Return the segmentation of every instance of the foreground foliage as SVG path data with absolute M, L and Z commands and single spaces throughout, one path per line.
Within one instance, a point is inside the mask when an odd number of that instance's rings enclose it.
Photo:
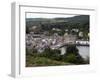
M 75 64 L 73 65 L 85 64 L 89 64 L 89 60 L 87 61 L 86 61 L 79 55 L 78 50 L 76 47 L 77 46 L 71 45 L 70 44 L 67 48 L 66 54 L 62 55 L 60 54 L 60 50 L 55 50 L 57 49 L 53 50 L 49 49 L 51 48 L 46 48 L 42 53 L 38 53 L 37 50 L 33 49 L 32 51 L 26 51 L 26 65 L 27 67 L 42 66 L 49 66 L 64 65 L 71 65 Z

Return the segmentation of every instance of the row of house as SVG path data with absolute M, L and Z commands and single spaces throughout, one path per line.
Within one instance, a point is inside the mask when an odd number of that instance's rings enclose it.
M 26 48 L 30 49 L 34 49 L 33 48 L 38 50 L 39 53 L 40 51 L 40 53 L 44 51 L 44 49 L 48 47 L 52 49 L 57 49 L 63 45 L 68 44 L 89 44 L 89 41 L 87 41 L 77 40 L 77 36 L 75 35 L 65 33 L 64 36 L 60 36 L 56 33 L 51 36 L 48 36 L 44 34 L 37 34 L 33 32 L 29 33 L 31 34 L 26 34 Z M 64 50 L 63 46 L 61 49 L 63 55 L 65 53 Z
M 55 34 L 51 36 L 47 36 L 43 34 L 36 34 L 32 33 L 30 34 L 26 34 L 26 47 L 30 49 L 34 48 L 38 50 L 42 50 L 43 48 L 43 50 L 48 47 L 50 47 L 52 49 L 56 49 L 65 44 L 70 43 L 75 43 L 76 39 L 76 37 L 72 35 L 68 35 L 67 33 L 63 36 L 59 36 L 56 32 Z

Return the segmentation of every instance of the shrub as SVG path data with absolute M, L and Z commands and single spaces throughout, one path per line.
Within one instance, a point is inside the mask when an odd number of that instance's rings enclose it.
M 66 55 L 70 54 L 71 53 L 72 53 L 76 55 L 78 55 L 78 51 L 79 52 L 75 45 L 68 45 L 66 52 Z
M 42 54 L 41 52 L 40 56 L 46 57 L 54 60 L 60 60 L 60 50 L 54 49 L 56 50 L 49 49 L 51 48 L 46 48 Z
M 81 64 L 85 63 L 84 59 L 81 57 L 78 51 L 78 50 L 75 45 L 69 45 L 67 48 L 66 54 L 64 54 L 63 60 L 70 63 L 77 64 Z
M 70 54 L 67 56 L 66 57 L 65 61 L 68 62 L 73 63 L 77 63 L 77 59 L 75 55 L 74 54 Z
M 32 56 L 37 54 L 37 50 L 35 49 L 30 49 L 26 48 L 26 55 L 31 55 Z

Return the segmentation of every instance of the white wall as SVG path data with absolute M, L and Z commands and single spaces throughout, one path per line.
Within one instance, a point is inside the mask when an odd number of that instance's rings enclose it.
M 14 80 L 13 78 L 9 76 L 11 68 L 10 70 L 11 65 L 10 67 L 11 61 L 10 63 L 11 57 L 11 2 L 16 1 L 14 0 L 1 0 L 0 3 L 0 11 L 1 9 L 0 14 L 0 55 L 1 53 L 0 58 L 0 80 Z M 96 30 L 95 30 L 97 34 L 96 37 L 96 49 L 94 46 L 94 50 L 98 53 L 97 59 L 96 60 L 98 61 L 97 68 L 97 73 L 91 73 L 83 74 L 83 73 L 76 75 L 78 74 L 68 74 L 62 75 L 56 76 L 58 75 L 52 76 L 41 76 L 39 77 L 35 76 L 31 78 L 22 78 L 17 80 L 22 80 L 48 80 L 85 80 L 83 79 L 88 80 L 98 80 L 100 79 L 99 75 L 100 71 L 100 57 L 99 59 L 100 55 L 99 47 L 100 41 L 99 43 L 100 39 L 100 35 L 99 37 L 100 31 L 99 31 L 100 29 L 100 23 L 96 24 L 99 26 L 95 26 L 96 28 Z M 98 9 L 98 14 L 100 14 L 100 2 L 99 2 L 100 0 L 15 0 L 18 1 L 30 2 L 34 4 L 32 5 L 47 6 L 55 6 L 66 7 L 66 5 L 74 5 L 83 6 L 81 5 L 86 6 L 96 6 Z M 98 23 L 100 20 L 100 15 L 98 15 L 97 17 Z

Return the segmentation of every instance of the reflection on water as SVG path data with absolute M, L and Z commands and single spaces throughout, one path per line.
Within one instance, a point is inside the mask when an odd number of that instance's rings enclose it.
M 78 50 L 79 50 L 79 54 L 86 60 L 89 56 L 89 46 L 77 46 Z

